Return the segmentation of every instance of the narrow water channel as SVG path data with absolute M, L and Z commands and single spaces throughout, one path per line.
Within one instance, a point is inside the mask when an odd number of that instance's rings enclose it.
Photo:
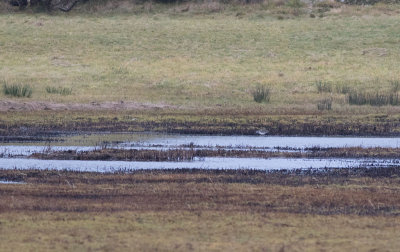
M 389 148 L 400 148 L 400 138 L 354 137 L 293 137 L 271 136 L 212 136 L 156 134 L 150 133 L 130 134 L 122 133 L 120 134 L 97 134 L 62 136 L 54 138 L 53 141 L 33 141 L 27 142 L 9 141 L 0 143 L 0 169 L 47 169 L 104 172 L 144 169 L 180 169 L 187 168 L 210 169 L 250 169 L 265 170 L 288 169 L 330 168 L 372 167 L 381 166 L 385 167 L 394 166 L 400 166 L 400 154 L 398 159 L 372 159 L 367 157 L 362 159 L 334 158 L 270 158 L 266 159 L 254 158 L 234 158 L 214 157 L 196 158 L 192 161 L 177 162 L 109 161 L 82 161 L 60 160 L 44 160 L 28 159 L 27 156 L 36 153 L 52 151 L 88 151 L 101 148 L 136 149 L 152 149 L 197 148 L 210 149 L 214 148 L 225 149 L 255 149 L 265 151 L 286 151 L 290 150 L 301 151 L 314 147 L 325 148 L 357 147 L 368 148 L 376 147 Z
M 263 170 L 302 169 L 341 168 L 364 167 L 385 167 L 400 166 L 399 160 L 371 159 L 297 159 L 275 158 L 268 159 L 246 158 L 224 158 L 206 157 L 192 161 L 174 162 L 156 162 L 134 161 L 130 162 L 126 161 L 92 161 L 70 160 L 46 160 L 24 159 L 19 158 L 15 159 L 0 159 L 0 167 L 3 169 L 37 169 L 60 170 L 86 171 L 93 172 L 105 172 L 128 171 L 143 169 L 225 169 L 246 169 Z

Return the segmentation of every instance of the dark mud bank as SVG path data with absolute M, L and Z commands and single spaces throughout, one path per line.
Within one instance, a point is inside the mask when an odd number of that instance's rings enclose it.
M 186 120 L 181 118 L 164 118 L 163 116 L 140 119 L 127 119 L 115 117 L 111 118 L 108 117 L 95 120 L 81 116 L 78 121 L 75 117 L 69 120 L 54 122 L 50 119 L 41 120 L 30 123 L 24 122 L 17 122 L 9 123 L 0 121 L 0 137 L 25 136 L 35 136 L 42 137 L 59 132 L 143 132 L 147 131 L 158 132 L 182 134 L 217 135 L 256 135 L 261 133 L 265 133 L 269 135 L 279 135 L 294 136 L 298 135 L 307 136 L 400 136 L 400 120 L 396 117 L 393 118 L 369 117 L 359 119 L 345 118 L 320 118 L 315 116 L 299 117 L 258 117 L 254 116 L 250 118 L 237 118 L 229 115 L 225 117 L 200 117 Z

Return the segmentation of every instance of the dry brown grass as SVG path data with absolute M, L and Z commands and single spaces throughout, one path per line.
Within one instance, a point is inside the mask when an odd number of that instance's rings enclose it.
M 382 169 L 383 177 L 375 176 L 367 171 L 352 174 L 341 170 L 335 172 L 317 173 L 311 173 L 307 175 L 296 175 L 292 173 L 279 172 L 267 174 L 262 172 L 252 171 L 200 171 L 196 170 L 172 171 L 141 171 L 130 174 L 100 174 L 50 171 L 45 172 L 35 171 L 1 171 L 1 177 L 8 179 L 19 178 L 29 183 L 25 185 L 0 185 L 1 191 L 0 211 L 5 212 L 25 210 L 38 211 L 87 212 L 133 211 L 228 211 L 283 212 L 317 214 L 397 215 L 400 211 L 400 190 L 397 168 L 393 168 L 390 173 Z
M 2 240 L 0 250 L 7 251 L 25 251 L 29 250 L 52 251 L 88 251 L 92 250 L 109 251 L 244 251 L 252 250 L 261 251 L 375 251 L 396 251 L 399 246 L 398 231 L 400 227 L 400 220 L 396 217 L 331 216 L 321 216 L 296 214 L 235 212 L 226 213 L 215 211 L 196 212 L 184 211 L 161 212 L 157 211 L 140 212 L 134 211 L 92 214 L 88 213 L 42 212 L 31 212 L 27 211 L 16 213 L 0 213 Z
M 2 239 L 0 250 L 38 250 L 42 251 L 57 250 L 85 251 L 90 250 L 113 251 L 117 250 L 218 251 L 223 250 L 296 251 L 332 251 L 355 250 L 362 251 L 375 250 L 395 251 L 399 246 L 398 231 L 400 227 L 399 211 L 400 207 L 399 178 L 388 175 L 372 177 L 365 174 L 339 175 L 319 173 L 312 175 L 299 175 L 280 173 L 267 174 L 260 172 L 242 171 L 238 172 L 174 171 L 142 171 L 132 174 L 108 174 L 43 171 L 0 171 L 0 179 L 24 180 L 28 184 L 10 185 L 0 185 L 0 232 Z

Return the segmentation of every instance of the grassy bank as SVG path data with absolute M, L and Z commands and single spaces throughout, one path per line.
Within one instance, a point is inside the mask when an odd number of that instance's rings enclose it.
M 337 5 L 334 9 L 315 6 L 312 13 L 322 13 L 321 17 L 311 18 L 305 7 L 297 14 L 292 13 L 293 7 L 262 4 L 236 4 L 226 5 L 217 11 L 196 11 L 196 4 L 161 5 L 156 4 L 147 11 L 147 4 L 132 6 L 138 11 L 119 4 L 114 8 L 104 9 L 106 5 L 80 5 L 68 14 L 35 12 L 31 10 L 0 14 L 0 85 L 0 135 L 9 135 L 34 133 L 52 130 L 109 130 L 120 131 L 151 130 L 187 133 L 252 134 L 259 129 L 266 128 L 271 134 L 306 135 L 399 135 L 399 100 L 398 27 L 400 22 L 398 5 L 381 5 L 357 7 Z M 256 89 L 263 91 L 261 99 L 257 98 Z
M 326 249 L 331 251 L 376 249 L 394 251 L 398 248 L 397 231 L 400 225 L 398 214 L 400 209 L 398 188 L 398 170 L 382 169 L 352 170 L 344 169 L 336 171 L 290 174 L 283 172 L 270 173 L 243 171 L 144 171 L 128 174 L 79 173 L 60 171 L 0 171 L 0 179 L 24 181 L 28 184 L 0 184 L 0 230 L 2 237 L 1 249 L 27 249 L 50 250 L 127 249 L 206 250 L 254 249 L 259 250 L 317 250 Z
M 308 14 L 279 18 L 268 9 L 242 6 L 235 11 L 229 10 L 202 14 L 172 13 L 176 6 L 166 5 L 164 11 L 134 13 L 84 14 L 77 12 L 66 14 L 0 14 L 0 44 L 2 52 L 0 56 L 0 71 L 1 81 L 8 85 L 18 84 L 31 86 L 33 90 L 31 98 L 18 99 L 18 101 L 41 101 L 63 103 L 83 103 L 115 101 L 176 105 L 180 108 L 226 108 L 271 111 L 298 109 L 308 113 L 320 113 L 317 106 L 321 99 L 331 98 L 333 112 L 351 114 L 360 110 L 359 106 L 348 105 L 346 90 L 391 93 L 398 78 L 399 68 L 398 27 L 400 23 L 396 5 L 383 7 L 345 7 L 326 12 L 324 18 L 310 18 Z M 253 100 L 252 91 L 259 84 L 267 85 L 270 90 L 270 103 L 260 105 Z M 361 108 L 366 111 L 399 111 L 398 106 L 390 106 Z M 320 82 L 327 82 L 333 87 L 325 92 L 317 89 Z M 45 91 L 64 89 L 71 91 L 64 95 Z M 1 93 L 0 99 L 16 99 Z

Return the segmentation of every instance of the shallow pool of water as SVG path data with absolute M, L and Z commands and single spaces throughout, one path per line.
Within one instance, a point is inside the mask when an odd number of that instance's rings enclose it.
M 12 181 L 4 180 L 0 180 L 0 184 L 26 184 L 23 182 Z
M 396 148 L 400 147 L 400 138 L 388 138 L 366 137 L 297 137 L 275 136 L 209 136 L 187 135 L 167 135 L 156 138 L 137 142 L 127 143 L 132 146 L 139 145 L 157 145 L 173 147 L 183 145 L 207 146 L 212 147 L 220 146 L 239 147 L 268 148 L 272 149 L 277 148 L 288 148 L 301 149 L 315 147 L 327 148 L 352 147 L 381 147 Z
M 17 155 L 29 155 L 35 152 L 43 152 L 48 150 L 59 151 L 67 150 L 86 151 L 104 147 L 128 149 L 156 149 L 163 150 L 173 148 L 182 148 L 182 146 L 194 146 L 199 149 L 213 149 L 217 148 L 232 149 L 252 149 L 268 151 L 272 151 L 292 149 L 301 150 L 314 147 L 328 148 L 351 147 L 375 147 L 400 148 L 400 138 L 357 137 L 296 137 L 274 136 L 221 136 L 179 135 L 152 133 L 146 133 L 130 134 L 126 133 L 116 134 L 99 134 L 76 136 L 63 136 L 54 142 L 34 142 L 26 143 L 16 142 L 0 143 L 0 154 L 5 154 L 2 156 Z
M 5 169 L 41 169 L 64 170 L 99 172 L 104 172 L 125 171 L 143 169 L 182 169 L 186 168 L 195 169 L 243 169 L 268 170 L 288 169 L 329 168 L 371 167 L 387 167 L 396 165 L 400 165 L 399 160 L 389 160 L 381 159 L 377 160 L 367 159 L 296 159 L 274 158 L 269 159 L 247 158 L 220 158 L 210 157 L 188 162 L 141 162 L 135 161 L 131 162 L 123 161 L 106 161 L 50 160 L 40 160 L 19 158 L 17 159 L 8 159 L 6 158 L 0 159 L 0 168 Z
M 383 166 L 399 165 L 397 160 L 351 159 L 294 159 L 276 158 L 268 159 L 246 158 L 227 158 L 209 157 L 189 162 L 136 162 L 114 161 L 97 161 L 41 160 L 23 158 L 36 152 L 73 150 L 74 151 L 88 151 L 106 146 L 111 148 L 132 149 L 157 149 L 184 148 L 181 146 L 194 146 L 207 149 L 221 148 L 228 149 L 255 149 L 267 151 L 275 151 L 285 149 L 303 150 L 307 148 L 318 147 L 324 148 L 355 147 L 381 147 L 400 148 L 400 138 L 356 137 L 295 137 L 273 136 L 211 136 L 189 135 L 179 135 L 152 133 L 146 133 L 132 134 L 128 133 L 114 134 L 98 134 L 93 134 L 65 136 L 59 136 L 56 142 L 32 142 L 28 144 L 19 142 L 11 142 L 0 144 L 0 168 L 5 169 L 67 169 L 81 171 L 95 171 L 104 172 L 120 170 L 192 168 L 207 169 L 252 169 L 263 170 L 286 169 L 327 168 L 333 168 Z
M 22 145 L 17 146 L 13 145 L 8 145 L 6 146 L 0 146 L 0 157 L 26 156 L 30 155 L 34 153 L 42 153 L 52 151 L 64 151 L 68 150 L 79 151 L 88 151 L 96 149 L 97 148 L 94 146 L 40 146 L 30 145 L 26 146 Z

